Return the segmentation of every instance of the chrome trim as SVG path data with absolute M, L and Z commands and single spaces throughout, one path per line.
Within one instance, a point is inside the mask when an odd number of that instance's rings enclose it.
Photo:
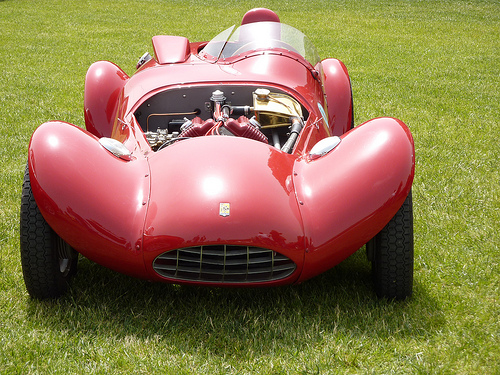
M 99 139 L 99 143 L 108 151 L 114 155 L 119 158 L 127 161 L 131 160 L 131 153 L 122 143 L 115 139 L 104 137 L 103 137 Z
M 333 136 L 321 140 L 315 144 L 309 153 L 310 160 L 314 160 L 319 158 L 325 155 L 331 151 L 341 143 L 341 138 L 337 136 Z
M 152 57 L 149 52 L 145 52 L 138 61 L 136 65 L 136 69 L 138 69 L 144 65 L 146 63 L 152 59 Z

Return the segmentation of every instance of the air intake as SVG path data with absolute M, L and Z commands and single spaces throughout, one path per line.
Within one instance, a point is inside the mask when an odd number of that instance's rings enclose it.
M 285 256 L 270 250 L 256 247 L 232 245 L 210 245 L 184 248 L 166 252 L 158 256 L 153 263 L 154 270 L 160 275 L 167 278 L 182 281 L 189 281 L 219 283 L 254 283 L 279 280 L 290 276 L 296 269 L 295 263 Z

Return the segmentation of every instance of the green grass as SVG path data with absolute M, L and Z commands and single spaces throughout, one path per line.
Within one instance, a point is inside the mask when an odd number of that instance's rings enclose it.
M 500 4 L 496 1 L 387 1 L 230 1 L 175 1 L 147 0 L 125 1 L 0 0 L 0 257 L 0 373 L 15 374 L 76 373 L 236 373 L 307 374 L 323 373 L 500 374 L 500 194 L 500 93 Z M 414 185 L 415 237 L 415 279 L 414 298 L 399 304 L 376 299 L 372 290 L 369 265 L 362 250 L 331 271 L 301 285 L 274 289 L 201 289 L 143 282 L 119 275 L 83 259 L 69 294 L 59 301 L 31 301 L 24 288 L 20 266 L 18 228 L 20 193 L 29 137 L 38 125 L 54 118 L 83 126 L 83 82 L 88 65 L 99 59 L 112 60 L 132 74 L 137 59 L 150 47 L 150 38 L 157 34 L 185 35 L 192 41 L 206 40 L 239 20 L 246 10 L 256 6 L 266 6 L 277 11 L 283 21 L 304 31 L 315 43 L 321 56 L 341 58 L 352 75 L 356 124 L 377 116 L 395 116 L 406 122 L 414 134 L 416 149 L 416 175 Z

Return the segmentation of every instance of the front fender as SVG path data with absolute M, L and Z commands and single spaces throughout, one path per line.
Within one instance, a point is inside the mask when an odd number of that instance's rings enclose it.
M 392 118 L 379 118 L 364 123 L 344 135 L 340 144 L 329 153 L 318 159 L 310 161 L 303 159 L 297 162 L 294 167 L 294 183 L 302 217 L 307 244 L 305 262 L 300 282 L 328 270 L 356 251 L 378 233 L 390 220 L 401 206 L 410 190 L 414 175 L 414 144 L 410 131 L 403 122 Z
M 142 243 L 143 229 L 149 193 L 149 169 L 145 157 L 138 157 L 128 162 L 114 156 L 100 145 L 97 138 L 79 127 L 66 123 L 53 121 L 43 124 L 34 132 L 30 142 L 28 163 L 33 195 L 43 216 L 54 231 L 74 248 L 88 258 L 106 267 L 138 277 L 144 277 L 144 266 L 142 258 Z

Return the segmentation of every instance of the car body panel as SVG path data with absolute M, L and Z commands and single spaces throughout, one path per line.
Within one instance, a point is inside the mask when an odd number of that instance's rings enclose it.
M 294 185 L 296 189 L 307 242 L 307 250 L 302 278 L 304 280 L 323 272 L 339 263 L 365 244 L 383 228 L 395 214 L 404 201 L 410 190 L 414 172 L 414 150 L 413 140 L 406 126 L 398 120 L 389 118 L 379 118 L 364 123 L 342 136 L 340 144 L 326 156 L 309 162 L 305 159 L 296 162 L 294 169 Z
M 152 42 L 156 58 L 159 64 L 168 64 L 181 63 L 187 60 L 190 55 L 190 47 L 189 40 L 184 37 L 174 36 L 161 35 L 153 37 Z
M 129 77 L 119 66 L 107 61 L 96 62 L 89 68 L 85 80 L 84 106 L 86 130 L 64 122 L 54 121 L 43 124 L 34 133 L 30 143 L 28 164 L 34 198 L 48 224 L 69 245 L 88 258 L 108 268 L 136 277 L 159 281 L 218 286 L 267 286 L 302 282 L 331 268 L 356 251 L 379 232 L 397 212 L 410 190 L 414 174 L 414 146 L 410 131 L 400 120 L 385 118 L 371 120 L 353 129 L 351 84 L 345 65 L 337 59 L 306 59 L 304 49 L 288 48 L 281 42 L 271 48 L 262 48 L 261 42 L 248 50 L 236 44 L 234 55 L 209 56 L 206 51 L 207 42 L 190 43 L 186 37 L 156 36 L 153 40 L 155 58 L 141 60 L 136 73 Z M 264 248 L 272 260 L 284 257 L 295 266 L 286 276 L 247 282 L 180 279 L 163 274 L 154 266 L 157 259 L 180 249 L 198 248 L 201 270 L 203 246 L 223 246 L 225 268 L 226 246 L 240 246 L 249 252 Z M 295 109 L 280 101 L 283 112 L 269 113 L 255 109 L 259 95 L 273 102 L 285 96 L 289 103 L 298 103 Z M 313 157 L 310 152 L 319 141 L 339 135 L 334 147 L 323 155 Z M 124 153 L 113 153 L 100 138 L 111 138 L 123 148 Z M 266 27 L 275 28 L 276 18 L 265 9 Z M 246 19 L 251 24 L 260 17 L 257 11 Z M 253 108 L 250 114 L 236 115 L 231 111 L 247 111 L 246 107 Z M 277 39 L 291 27 L 282 26 L 277 34 Z M 242 132 L 231 134 L 230 121 Z M 154 137 L 161 137 L 160 146 L 154 144 Z M 231 30 L 218 35 L 229 38 Z M 254 119 L 270 122 L 256 125 Z M 284 117 L 289 124 L 279 124 Z
M 109 268 L 138 277 L 145 277 L 141 248 L 141 243 L 149 193 L 149 167 L 144 157 L 127 162 L 113 156 L 100 145 L 96 137 L 73 125 L 60 122 L 51 122 L 41 125 L 33 134 L 30 144 L 29 160 L 30 176 L 33 194 L 42 214 L 50 226 L 75 249 L 88 258 Z
M 242 138 L 210 136 L 182 141 L 157 153 L 150 158 L 151 176 L 151 195 L 145 228 L 144 249 L 145 264 L 150 264 L 159 254 L 169 250 L 199 245 L 221 244 L 250 245 L 278 251 L 293 260 L 300 271 L 304 255 L 304 239 L 300 216 L 292 182 L 292 170 L 294 159 L 291 155 L 281 153 L 265 144 Z M 230 206 L 227 216 L 220 215 L 220 205 L 226 203 Z

